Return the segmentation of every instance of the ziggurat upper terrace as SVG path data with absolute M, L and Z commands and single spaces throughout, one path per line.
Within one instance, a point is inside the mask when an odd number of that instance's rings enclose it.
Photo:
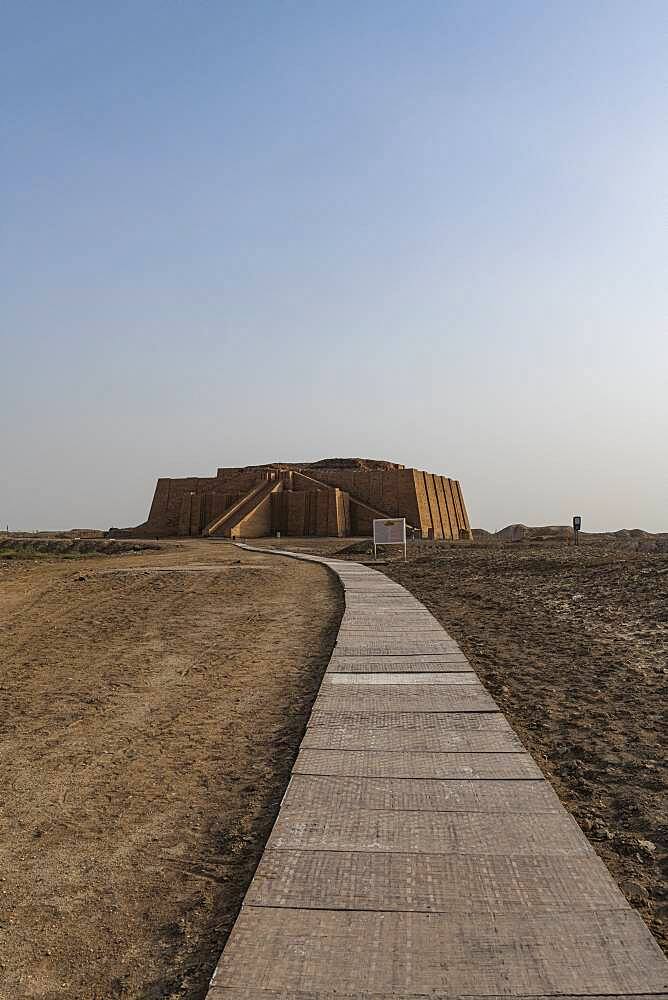
M 137 527 L 111 530 L 111 535 L 130 537 L 217 536 L 233 538 L 253 538 L 273 535 L 342 537 L 371 535 L 373 518 L 405 517 L 408 525 L 423 537 L 439 539 L 471 539 L 471 529 L 459 481 L 390 462 L 365 459 L 326 459 L 313 463 L 276 463 L 236 468 L 219 468 L 215 477 L 162 478 L 158 480 L 147 521 Z

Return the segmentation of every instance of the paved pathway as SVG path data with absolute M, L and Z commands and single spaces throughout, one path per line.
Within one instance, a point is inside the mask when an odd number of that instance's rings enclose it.
M 631 909 L 574 820 L 568 815 L 456 644 L 418 600 L 381 573 L 355 563 L 299 555 L 331 567 L 345 587 L 346 608 L 334 653 L 324 678 L 277 821 L 213 979 L 207 1000 L 320 1000 L 467 997 L 654 997 L 668 990 L 668 964 L 640 917 Z

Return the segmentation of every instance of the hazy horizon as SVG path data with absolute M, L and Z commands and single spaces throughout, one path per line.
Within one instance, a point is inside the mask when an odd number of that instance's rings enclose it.
M 135 518 L 121 522 L 99 523 L 53 524 L 26 526 L 9 524 L 10 531 L 63 531 L 75 528 L 84 529 L 99 529 L 106 530 L 111 527 L 134 527 L 142 523 L 148 516 L 150 504 L 152 500 L 155 484 L 155 479 L 147 493 L 145 506 Z M 573 514 L 581 513 L 581 508 L 574 508 L 570 514 L 565 514 L 562 520 L 533 520 L 511 519 L 503 523 L 483 524 L 476 521 L 474 513 L 464 486 L 464 499 L 467 505 L 473 528 L 483 528 L 493 533 L 512 524 L 523 524 L 529 527 L 571 525 Z M 668 531 L 668 528 L 655 527 L 651 528 L 638 524 L 629 524 L 601 526 L 588 525 L 586 513 L 583 518 L 582 532 L 587 533 L 602 533 L 625 529 L 633 530 L 638 528 L 657 533 Z M 311 462 L 319 459 L 280 458 L 243 464 L 260 465 L 275 462 L 296 463 L 300 461 Z M 196 476 L 202 478 L 215 476 L 218 464 L 206 472 L 191 470 L 179 474 L 185 477 Z M 341 457 L 355 457 L 378 458 L 394 461 L 386 456 L 355 456 L 331 455 L 318 458 Z M 448 473 L 437 469 L 424 469 L 430 471 L 446 475 Z M 4 531 L 7 523 L 2 520 L 0 531 Z M 167 476 L 167 478 L 180 478 L 177 476 Z
M 65 7 L 30 1 L 7 8 L 0 40 L 3 118 L 0 360 L 2 437 L 0 529 L 21 530 L 134 526 L 146 518 L 157 477 L 213 476 L 217 467 L 352 456 L 386 459 L 460 479 L 473 526 L 496 530 L 510 523 L 567 524 L 580 513 L 585 531 L 637 528 L 668 532 L 668 370 L 665 179 L 668 167 L 665 6 L 657 1 L 543 5 L 522 2 L 386 3 L 201 5 L 68 3 Z

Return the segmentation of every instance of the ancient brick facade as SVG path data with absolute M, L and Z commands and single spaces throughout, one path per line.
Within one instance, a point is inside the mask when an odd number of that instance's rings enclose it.
M 439 539 L 470 539 L 471 532 L 460 483 L 449 478 L 387 462 L 352 459 L 332 460 L 309 464 L 277 464 L 239 468 L 220 468 L 212 478 L 159 479 L 147 521 L 135 528 L 111 529 L 112 535 L 124 537 L 220 536 L 253 538 L 279 533 L 284 536 L 369 536 L 373 518 L 404 516 L 411 527 L 424 537 Z

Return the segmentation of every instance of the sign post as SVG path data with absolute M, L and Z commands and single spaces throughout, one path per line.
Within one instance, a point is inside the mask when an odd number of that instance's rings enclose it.
M 403 545 L 404 553 L 404 560 L 407 561 L 406 528 L 406 518 L 388 518 L 386 519 L 373 519 L 373 535 L 374 559 L 377 559 L 377 546 L 396 544 Z
M 579 534 L 581 527 L 581 516 L 574 516 L 573 519 L 574 541 L 575 546 L 579 546 Z

